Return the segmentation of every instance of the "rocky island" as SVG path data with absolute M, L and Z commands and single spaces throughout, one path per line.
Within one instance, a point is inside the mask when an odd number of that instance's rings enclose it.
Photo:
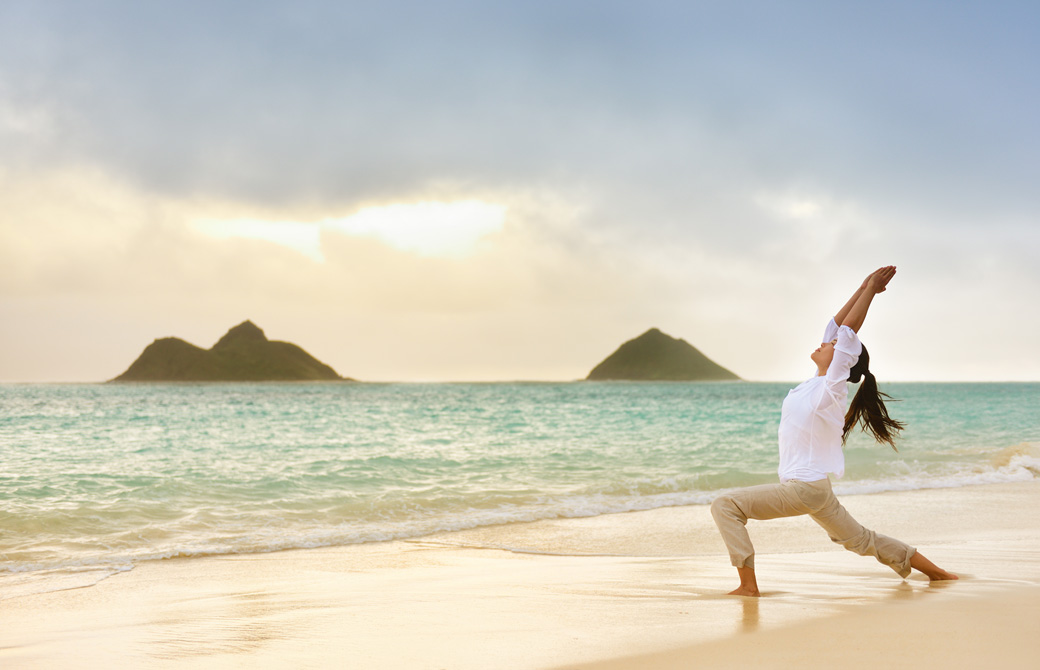
M 295 344 L 268 340 L 261 329 L 248 320 L 230 329 L 211 349 L 206 350 L 175 337 L 157 339 L 149 345 L 125 372 L 110 381 L 115 382 L 184 381 L 353 381 L 342 377 L 329 366 L 319 361 Z
M 709 359 L 697 349 L 682 339 L 675 339 L 654 327 L 639 336 L 624 343 L 613 353 L 596 366 L 587 376 L 587 380 L 695 381 L 740 380 L 738 376 Z

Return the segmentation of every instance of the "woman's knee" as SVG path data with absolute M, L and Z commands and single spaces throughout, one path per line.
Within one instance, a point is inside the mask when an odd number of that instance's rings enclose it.
M 714 499 L 710 507 L 711 513 L 714 518 L 718 519 L 721 514 L 723 514 L 723 510 L 733 502 L 731 500 L 727 494 L 723 494 Z
M 716 521 L 723 519 L 731 519 L 740 517 L 740 512 L 735 502 L 734 497 L 730 494 L 722 494 L 714 499 L 711 505 L 711 514 Z

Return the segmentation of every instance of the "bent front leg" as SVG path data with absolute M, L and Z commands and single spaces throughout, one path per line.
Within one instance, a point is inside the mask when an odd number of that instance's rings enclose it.
M 755 486 L 720 495 L 712 503 L 711 512 L 726 545 L 733 567 L 754 569 L 754 548 L 745 525 L 749 519 L 763 520 L 807 514 L 811 511 L 797 495 L 794 488 L 797 483 L 786 483 Z

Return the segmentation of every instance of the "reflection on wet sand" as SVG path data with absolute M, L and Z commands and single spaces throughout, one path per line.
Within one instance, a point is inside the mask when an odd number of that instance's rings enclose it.
M 144 624 L 150 633 L 143 644 L 143 651 L 154 658 L 172 660 L 211 655 L 245 653 L 257 651 L 268 641 L 289 636 L 292 632 L 283 625 L 275 626 L 270 619 L 282 609 L 269 592 L 237 593 L 232 592 L 222 596 L 208 598 L 203 602 L 197 599 L 189 599 L 176 603 L 170 603 L 161 615 Z

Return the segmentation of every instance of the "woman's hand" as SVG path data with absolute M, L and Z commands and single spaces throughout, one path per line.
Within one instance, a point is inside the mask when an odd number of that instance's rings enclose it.
M 896 273 L 896 266 L 885 266 L 874 271 L 865 279 L 859 288 L 842 308 L 838 312 L 834 319 L 836 325 L 847 325 L 857 332 L 862 324 L 871 301 L 874 295 L 885 291 L 888 283 Z
M 862 288 L 874 294 L 878 294 L 885 291 L 889 282 L 897 272 L 895 266 L 885 266 L 872 273 L 865 280 Z

